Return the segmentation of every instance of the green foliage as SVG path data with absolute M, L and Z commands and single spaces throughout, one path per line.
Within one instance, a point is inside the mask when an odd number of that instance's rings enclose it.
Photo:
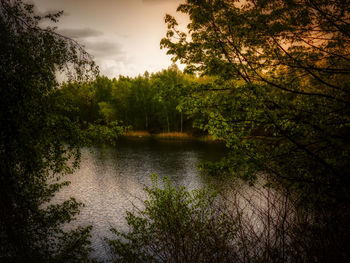
M 191 121 L 186 119 L 181 112 L 181 96 L 186 92 L 186 88 L 192 80 L 190 77 L 184 74 L 174 65 L 167 70 L 150 75 L 139 76 L 135 78 L 119 77 L 119 79 L 109 79 L 105 77 L 99 77 L 92 81 L 83 83 L 79 82 L 65 84 L 56 95 L 64 107 L 62 113 L 74 120 L 78 120 L 84 129 L 89 125 L 102 124 L 107 125 L 111 122 L 118 121 L 122 122 L 127 126 L 131 126 L 135 130 L 146 130 L 152 132 L 156 132 L 185 131 L 191 131 Z
M 220 210 L 215 207 L 215 199 L 216 193 L 210 190 L 196 190 L 191 193 L 187 191 L 184 187 L 177 189 L 173 187 L 167 178 L 163 179 L 163 189 L 158 184 L 158 180 L 156 176 L 152 175 L 153 186 L 145 189 L 148 194 L 148 199 L 144 203 L 144 209 L 140 210 L 135 213 L 131 212 L 127 212 L 126 219 L 131 231 L 125 233 L 113 228 L 110 230 L 116 235 L 117 239 L 107 240 L 112 252 L 115 256 L 115 262 L 233 262 L 235 255 L 233 244 L 236 233 L 235 220 L 227 216 Z
M 87 139 L 89 144 L 103 144 L 107 143 L 111 145 L 115 145 L 117 140 L 119 136 L 127 131 L 128 127 L 126 127 L 122 125 L 117 121 L 113 121 L 113 122 L 108 123 L 108 125 L 96 124 L 88 124 L 88 128 L 84 131 L 84 138 L 86 138 Z
M 161 42 L 162 48 L 167 48 L 174 61 L 178 60 L 188 65 L 187 70 L 214 77 L 211 81 L 204 83 L 194 83 L 191 88 L 192 92 L 184 100 L 183 104 L 187 114 L 197 119 L 195 124 L 216 137 L 225 140 L 231 152 L 229 160 L 217 165 L 216 169 L 239 178 L 248 179 L 255 173 L 268 174 L 271 185 L 282 185 L 288 189 L 297 201 L 300 210 L 318 219 L 309 226 L 318 230 L 312 234 L 320 239 L 317 244 L 330 244 L 315 248 L 313 257 L 320 261 L 339 257 L 347 258 L 350 235 L 342 235 L 349 227 L 348 218 L 350 197 L 348 191 L 350 184 L 349 166 L 350 144 L 349 136 L 350 104 L 349 53 L 350 41 L 349 27 L 350 17 L 348 1 L 327 1 L 323 0 L 307 1 L 286 1 L 282 0 L 264 1 L 230 1 L 226 0 L 208 1 L 188 0 L 178 7 L 178 11 L 189 15 L 190 19 L 187 33 L 179 32 L 175 18 L 168 15 L 166 19 L 169 29 L 166 37 Z M 327 256 L 315 251 L 328 251 Z
M 108 123 L 112 121 L 110 120 L 116 119 L 116 110 L 114 106 L 106 102 L 103 101 L 98 103 L 99 109 L 99 111 L 103 118 Z
M 348 198 L 345 188 L 349 185 L 349 139 L 346 135 L 349 131 L 349 81 L 348 74 L 349 62 L 348 58 L 349 38 L 346 23 L 349 19 L 349 14 L 342 1 L 300 1 L 247 1 L 245 4 L 231 1 L 189 1 L 177 8 L 182 12 L 190 15 L 191 21 L 188 26 L 191 40 L 177 30 L 176 24 L 171 17 L 167 17 L 169 32 L 168 37 L 162 40 L 161 45 L 168 48 L 168 53 L 174 55 L 174 59 L 188 64 L 190 69 L 209 75 L 214 75 L 218 78 L 210 83 L 194 85 L 192 94 L 187 99 L 186 108 L 189 114 L 201 116 L 201 120 L 197 121 L 198 126 L 219 138 L 226 140 L 228 147 L 239 156 L 258 164 L 257 169 L 273 174 L 278 178 L 292 184 L 297 183 L 296 188 L 316 202 L 320 196 L 314 192 L 315 188 L 326 191 L 328 195 L 337 195 L 337 201 L 341 202 Z M 175 35 L 182 36 L 178 40 Z
M 19 262 L 80 262 L 88 259 L 90 227 L 79 228 L 71 232 L 62 230 L 63 224 L 70 222 L 79 212 L 80 203 L 73 198 L 58 204 L 50 202 L 57 191 L 69 183 L 62 180 L 62 176 L 73 171 L 79 165 L 79 150 L 82 140 L 78 124 L 66 116 L 58 114 L 63 106 L 55 98 L 54 94 L 58 87 L 56 76 L 57 72 L 68 73 L 70 79 L 85 80 L 97 74 L 97 69 L 90 57 L 78 43 L 57 33 L 53 27 L 40 28 L 43 22 L 56 23 L 62 13 L 43 15 L 36 14 L 33 5 L 27 4 L 20 0 L 7 1 L 0 0 L 0 9 L 0 78 L 1 82 L 0 95 L 0 234 L 0 261 Z

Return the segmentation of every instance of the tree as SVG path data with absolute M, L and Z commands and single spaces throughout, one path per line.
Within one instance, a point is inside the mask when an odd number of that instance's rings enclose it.
M 180 103 L 180 98 L 186 85 L 184 78 L 184 74 L 177 68 L 176 64 L 174 64 L 166 70 L 157 73 L 152 76 L 152 84 L 156 92 L 155 98 L 161 105 L 161 111 L 159 114 L 159 118 L 164 121 L 162 126 L 166 128 L 167 132 L 170 132 L 170 130 L 179 131 L 183 132 L 183 119 L 182 112 L 179 112 L 177 109 Z
M 350 197 L 347 190 L 350 186 L 349 163 L 349 155 L 350 81 L 349 77 L 350 67 L 350 17 L 348 1 L 303 0 L 297 1 L 275 0 L 271 1 L 187 0 L 185 4 L 179 5 L 178 10 L 189 15 L 191 21 L 188 27 L 188 34 L 178 31 L 176 19 L 167 14 L 166 19 L 169 29 L 166 37 L 161 42 L 161 46 L 168 49 L 168 54 L 188 65 L 187 70 L 215 76 L 216 80 L 211 83 L 194 86 L 191 97 L 186 98 L 189 102 L 188 112 L 194 114 L 200 113 L 203 119 L 198 125 L 217 137 L 225 139 L 231 155 L 221 164 L 230 174 L 253 181 L 259 171 L 269 175 L 270 183 L 288 188 L 299 201 L 299 205 L 314 216 L 312 227 L 319 232 L 319 239 L 311 249 L 319 260 L 325 261 L 339 257 L 339 261 L 345 259 L 348 249 L 345 244 L 349 244 L 348 221 Z
M 0 9 L 0 77 L 1 81 L 0 96 L 0 156 L 1 160 L 0 167 L 0 257 L 1 261 L 22 262 L 80 262 L 88 259 L 89 249 L 89 234 L 91 227 L 82 227 L 68 232 L 61 229 L 64 223 L 70 222 L 79 211 L 81 204 L 72 198 L 60 204 L 49 203 L 56 191 L 69 183 L 61 180 L 63 175 L 72 172 L 79 162 L 81 140 L 78 126 L 67 117 L 58 114 L 62 105 L 58 105 L 53 94 L 58 90 L 57 72 L 66 73 L 69 79 L 84 80 L 97 73 L 97 69 L 91 58 L 77 42 L 57 33 L 54 27 L 40 27 L 41 22 L 46 21 L 57 22 L 63 12 L 45 15 L 35 13 L 33 5 L 27 4 L 20 0 L 0 0 Z
M 149 129 L 150 117 L 152 109 L 153 90 L 152 90 L 146 73 L 144 77 L 139 76 L 133 80 L 131 88 L 131 94 L 133 102 L 133 106 L 134 112 L 133 117 L 135 121 L 136 127 L 139 127 L 142 131 L 143 129 L 147 130 Z

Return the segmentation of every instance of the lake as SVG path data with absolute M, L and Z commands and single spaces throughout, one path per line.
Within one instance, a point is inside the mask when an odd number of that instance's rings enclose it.
M 206 180 L 201 176 L 197 166 L 200 161 L 215 161 L 220 159 L 226 151 L 223 145 L 211 142 L 189 141 L 156 140 L 148 139 L 124 139 L 119 141 L 116 147 L 95 147 L 82 149 L 81 166 L 75 173 L 66 177 L 67 180 L 71 181 L 71 185 L 62 189 L 55 197 L 55 201 L 62 201 L 70 197 L 74 197 L 85 204 L 77 218 L 69 227 L 93 225 L 92 238 L 92 244 L 95 251 L 93 255 L 101 260 L 106 260 L 110 257 L 106 253 L 104 237 L 112 237 L 109 229 L 113 227 L 123 230 L 128 229 L 124 218 L 126 210 L 131 210 L 136 206 L 140 206 L 146 197 L 143 187 L 151 185 L 150 174 L 154 173 L 158 175 L 160 179 L 166 176 L 170 178 L 174 185 L 179 186 L 184 185 L 190 190 L 207 186 Z

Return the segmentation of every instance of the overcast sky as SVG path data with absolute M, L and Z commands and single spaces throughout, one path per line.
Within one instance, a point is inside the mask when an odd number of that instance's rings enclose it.
M 164 22 L 164 17 L 166 13 L 176 16 L 181 27 L 185 27 L 188 21 L 187 17 L 175 11 L 177 7 L 183 0 L 31 0 L 41 12 L 64 10 L 65 14 L 61 19 L 58 25 L 59 32 L 76 39 L 81 43 L 85 45 L 87 51 L 94 56 L 96 62 L 100 68 L 101 74 L 110 77 L 118 77 L 119 75 L 136 76 L 145 72 L 156 72 L 168 67 L 171 63 L 170 56 L 166 56 L 166 50 L 161 50 L 159 45 L 160 41 L 166 34 L 166 25 Z

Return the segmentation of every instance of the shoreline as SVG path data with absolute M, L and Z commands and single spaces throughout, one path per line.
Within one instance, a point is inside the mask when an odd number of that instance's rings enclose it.
M 209 135 L 201 136 L 194 136 L 187 133 L 182 132 L 172 132 L 158 133 L 152 134 L 146 131 L 130 131 L 121 135 L 120 138 L 135 139 L 146 139 L 167 140 L 188 141 L 194 140 L 195 141 L 201 141 L 210 142 L 221 143 L 224 141 L 214 139 L 213 136 Z

